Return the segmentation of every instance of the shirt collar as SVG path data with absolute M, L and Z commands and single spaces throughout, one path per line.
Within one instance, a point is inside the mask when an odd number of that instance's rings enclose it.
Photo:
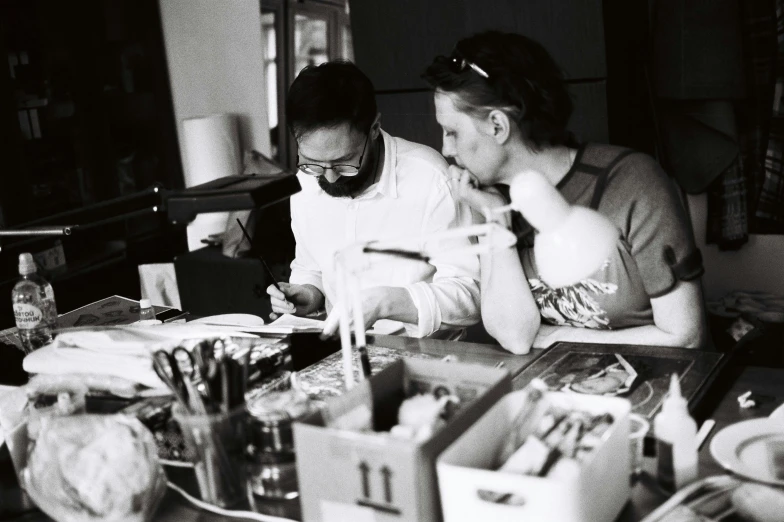
M 386 197 L 397 198 L 398 194 L 397 187 L 396 156 L 396 144 L 394 139 L 382 129 L 381 134 L 383 139 L 384 153 L 384 163 L 382 167 L 382 171 L 378 182 L 369 188 L 361 197 L 372 197 L 378 194 Z

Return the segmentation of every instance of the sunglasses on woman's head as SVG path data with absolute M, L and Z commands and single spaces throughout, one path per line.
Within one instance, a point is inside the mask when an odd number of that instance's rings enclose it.
M 489 79 L 489 74 L 483 69 L 473 62 L 464 57 L 459 50 L 455 49 L 452 54 L 448 59 L 455 72 L 462 72 L 468 67 L 469 67 L 478 74 L 486 79 Z

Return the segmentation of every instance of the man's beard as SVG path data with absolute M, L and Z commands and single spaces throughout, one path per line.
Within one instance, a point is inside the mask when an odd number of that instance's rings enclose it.
M 332 183 L 326 180 L 323 175 L 318 177 L 318 183 L 321 189 L 330 196 L 341 198 L 354 197 L 364 189 L 369 178 L 375 175 L 374 169 L 366 169 L 365 173 L 361 171 L 355 176 L 342 176 Z

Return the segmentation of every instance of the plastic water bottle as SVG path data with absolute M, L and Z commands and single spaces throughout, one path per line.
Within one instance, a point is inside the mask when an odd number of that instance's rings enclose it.
M 154 320 L 156 317 L 155 311 L 151 304 L 150 299 L 141 299 L 139 302 L 139 321 L 150 320 Z
M 12 290 L 12 303 L 17 329 L 24 351 L 28 353 L 52 341 L 52 332 L 57 326 L 57 313 L 54 292 L 51 284 L 38 274 L 34 259 L 30 253 L 22 253 L 19 257 L 19 269 L 20 279 Z

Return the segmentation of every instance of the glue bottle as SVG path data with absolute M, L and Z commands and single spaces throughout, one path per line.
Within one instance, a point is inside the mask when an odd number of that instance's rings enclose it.
M 663 403 L 661 412 L 654 418 L 654 430 L 657 442 L 657 479 L 661 486 L 670 491 L 678 490 L 688 485 L 696 479 L 698 466 L 696 436 L 697 429 L 695 420 L 689 415 L 686 400 L 682 395 L 678 375 L 672 373 L 669 392 Z

